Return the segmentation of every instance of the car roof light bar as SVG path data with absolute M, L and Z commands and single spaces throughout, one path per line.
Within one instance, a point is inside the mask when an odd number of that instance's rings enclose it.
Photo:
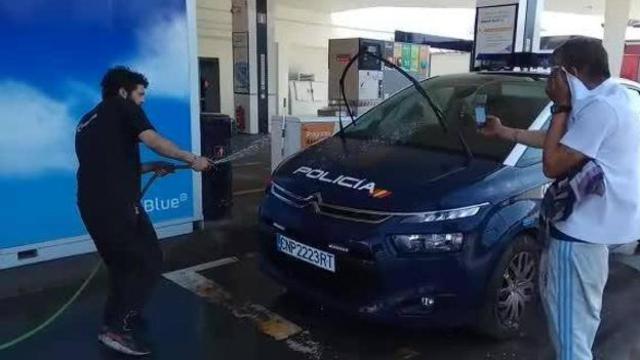
M 553 65 L 552 58 L 552 53 L 517 52 L 519 53 L 498 54 L 486 53 L 481 53 L 476 56 L 476 60 L 480 65 L 475 67 L 475 71 L 487 71 L 508 70 L 512 71 L 515 69 L 549 69 Z

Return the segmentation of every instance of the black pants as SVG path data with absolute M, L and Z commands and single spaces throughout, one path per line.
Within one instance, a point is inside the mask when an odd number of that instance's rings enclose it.
M 103 205 L 79 204 L 82 219 L 98 250 L 108 271 L 109 279 L 109 293 L 104 312 L 104 324 L 112 329 L 120 331 L 130 331 L 134 318 L 140 315 L 161 275 L 163 258 L 156 233 L 147 215 L 139 204 L 107 207 Z

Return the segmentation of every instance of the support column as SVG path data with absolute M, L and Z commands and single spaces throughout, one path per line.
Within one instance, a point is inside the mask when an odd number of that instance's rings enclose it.
M 289 88 L 289 43 L 277 42 L 278 73 L 277 80 L 278 88 L 278 100 L 277 115 L 288 115 L 288 106 L 287 109 L 283 109 L 283 103 L 286 98 L 288 104 Z
M 532 52 L 536 53 L 540 51 L 540 31 L 541 17 L 544 10 L 545 0 L 528 0 L 526 6 L 526 12 L 524 36 L 524 52 Z
M 276 31 L 276 6 L 279 0 L 267 0 L 267 14 L 268 12 L 267 25 L 268 57 L 267 55 L 268 83 L 268 117 L 267 121 L 268 125 L 268 132 L 271 133 L 271 118 L 278 113 L 278 68 L 278 50 L 275 33 Z
M 270 61 L 269 50 L 269 43 L 273 38 L 273 27 L 269 32 L 268 15 L 268 0 L 232 0 L 233 21 L 234 93 L 235 115 L 240 130 L 247 133 L 267 133 L 269 126 L 269 102 L 270 84 L 269 65 Z
M 606 0 L 604 31 L 603 44 L 607 51 L 609 56 L 610 68 L 612 76 L 619 77 L 621 70 L 625 44 L 626 33 L 630 16 L 631 4 L 631 0 Z

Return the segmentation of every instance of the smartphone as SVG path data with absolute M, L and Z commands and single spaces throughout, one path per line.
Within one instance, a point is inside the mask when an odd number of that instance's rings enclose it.
M 482 127 L 486 124 L 487 116 L 486 109 L 487 95 L 477 95 L 474 104 L 475 119 L 477 127 Z

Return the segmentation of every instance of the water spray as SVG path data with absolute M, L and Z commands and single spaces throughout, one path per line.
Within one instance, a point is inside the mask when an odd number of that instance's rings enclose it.
M 267 136 L 263 138 L 255 141 L 253 143 L 246 147 L 225 157 L 219 159 L 215 159 L 207 158 L 210 164 L 214 167 L 221 164 L 232 162 L 245 157 L 256 154 L 261 150 L 266 147 L 270 144 L 270 140 Z

